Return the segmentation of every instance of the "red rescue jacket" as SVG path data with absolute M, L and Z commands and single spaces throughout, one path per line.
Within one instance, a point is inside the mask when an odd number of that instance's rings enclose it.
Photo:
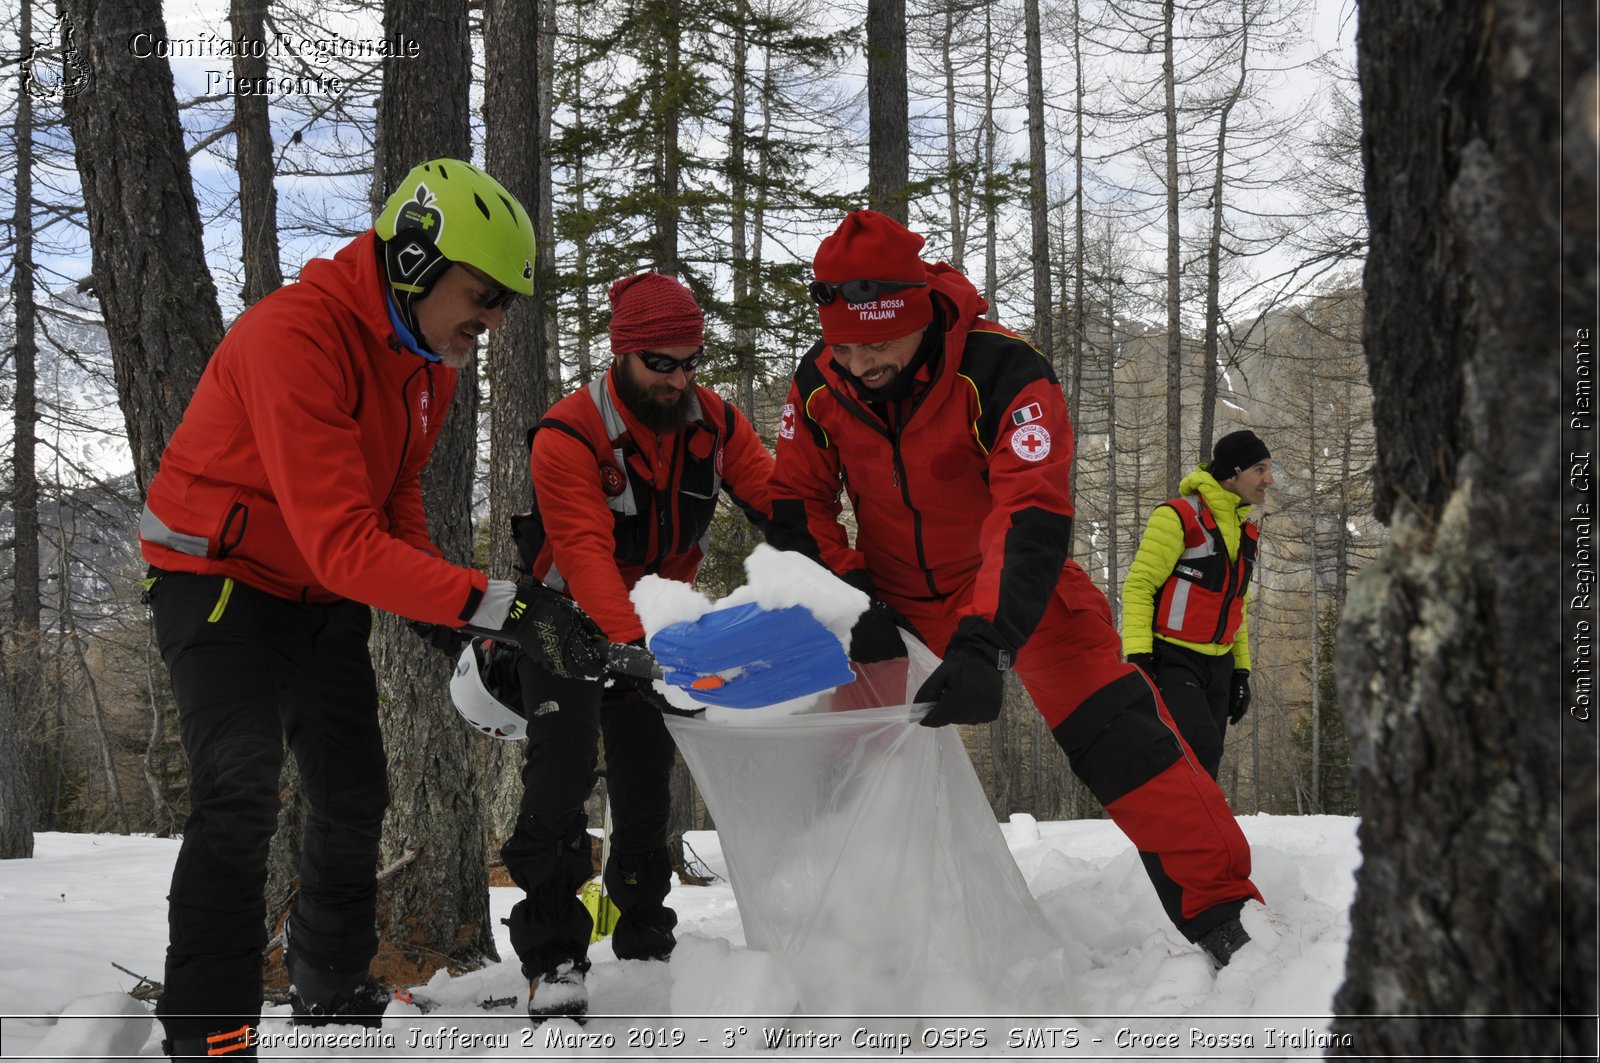
M 210 360 L 149 488 L 139 531 L 144 558 L 160 569 L 225 576 L 279 597 L 316 602 L 350 599 L 421 621 L 458 625 L 472 615 L 487 583 L 484 574 L 446 562 L 427 534 L 419 480 L 455 390 L 455 372 L 402 346 L 390 322 L 371 230 L 328 258 L 307 263 L 300 280 L 267 296 L 238 318 Z
M 1072 523 L 1069 478 L 1073 442 L 1063 395 L 1047 360 L 1014 333 L 981 317 L 988 305 L 964 275 L 941 263 L 926 267 L 934 301 L 934 354 L 918 368 L 910 395 L 890 402 L 870 402 L 833 361 L 830 347 L 821 342 L 799 360 L 780 427 L 773 495 L 772 545 L 805 552 L 841 576 L 865 570 L 879 592 L 914 601 L 950 601 L 960 615 L 976 615 L 991 622 L 1016 651 L 1036 627 L 1067 561 Z M 840 520 L 842 491 L 847 492 L 859 526 L 853 547 Z
M 645 635 L 627 593 L 646 573 L 692 583 L 700 565 L 719 490 L 725 491 L 753 523 L 763 527 L 770 513 L 769 482 L 773 460 L 743 414 L 709 389 L 695 386 L 695 410 L 684 430 L 661 436 L 642 425 L 620 401 L 610 372 L 555 404 L 530 433 L 533 507 L 511 521 L 524 568 L 553 588 L 568 592 L 614 642 L 629 642 Z
M 1171 499 L 1164 503 L 1175 511 L 1182 522 L 1185 549 L 1157 596 L 1153 629 L 1160 635 L 1195 643 L 1232 644 L 1243 619 L 1245 598 L 1257 553 L 1259 529 L 1252 521 L 1242 521 L 1237 558 L 1230 559 L 1226 543 L 1213 514 L 1198 493 Z

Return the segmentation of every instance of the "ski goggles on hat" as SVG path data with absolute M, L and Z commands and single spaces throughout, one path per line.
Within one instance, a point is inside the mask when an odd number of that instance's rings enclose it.
M 650 370 L 659 374 L 668 375 L 680 369 L 687 373 L 693 372 L 704 353 L 703 346 L 687 357 L 680 359 L 658 352 L 648 350 L 635 352 L 640 361 Z
M 808 293 L 813 303 L 819 306 L 829 305 L 839 298 L 852 305 L 877 301 L 880 297 L 913 288 L 927 287 L 926 282 L 915 282 L 869 279 L 855 279 L 835 283 L 815 279 L 809 286 Z

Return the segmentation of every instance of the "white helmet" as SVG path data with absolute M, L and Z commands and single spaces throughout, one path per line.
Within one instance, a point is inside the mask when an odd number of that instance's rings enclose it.
M 450 682 L 450 695 L 456 709 L 469 725 L 497 739 L 520 740 L 527 736 L 527 721 L 522 709 L 521 691 L 515 669 L 516 649 L 493 640 L 475 638 L 463 649 Z

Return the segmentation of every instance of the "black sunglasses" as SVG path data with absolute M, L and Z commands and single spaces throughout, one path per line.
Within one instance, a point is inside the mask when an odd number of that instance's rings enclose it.
M 482 294 L 478 297 L 479 305 L 486 310 L 493 310 L 505 307 L 514 301 L 521 294 L 510 289 L 496 286 L 492 291 L 486 294 Z
M 816 280 L 809 285 L 808 292 L 813 303 L 819 306 L 829 305 L 839 298 L 852 305 L 877 301 L 880 297 L 913 288 L 926 287 L 926 282 L 913 282 L 867 279 L 854 279 L 836 283 Z
M 480 270 L 462 263 L 458 263 L 473 280 L 485 286 L 488 290 L 476 292 L 475 298 L 479 306 L 485 310 L 496 310 L 507 306 L 521 294 L 499 284 Z
M 652 371 L 665 376 L 679 369 L 692 374 L 705 351 L 703 346 L 687 357 L 680 359 L 658 352 L 646 350 L 634 352 L 645 366 Z

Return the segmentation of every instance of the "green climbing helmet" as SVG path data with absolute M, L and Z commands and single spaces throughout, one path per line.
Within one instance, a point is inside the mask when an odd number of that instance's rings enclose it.
M 473 266 L 505 288 L 525 296 L 533 294 L 536 244 L 532 223 L 521 204 L 499 182 L 475 166 L 457 159 L 441 158 L 422 163 L 410 171 L 389 198 L 375 222 L 376 233 L 391 247 L 390 282 L 396 289 L 423 295 L 442 270 L 438 258 Z M 396 234 L 407 234 L 407 240 L 395 241 Z

